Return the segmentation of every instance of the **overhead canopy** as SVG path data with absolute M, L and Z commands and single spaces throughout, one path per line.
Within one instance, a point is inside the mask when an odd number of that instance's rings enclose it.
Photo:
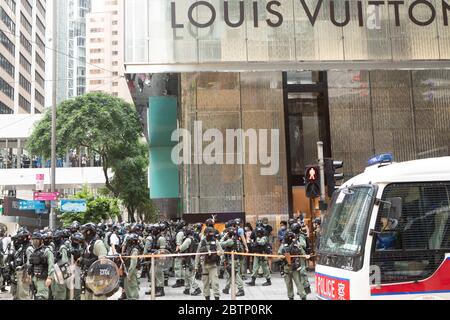
M 39 121 L 44 116 L 41 114 L 32 115 L 28 114 L 23 115 L 0 115 L 0 139 L 24 139 L 28 138 L 31 134 L 35 123 Z

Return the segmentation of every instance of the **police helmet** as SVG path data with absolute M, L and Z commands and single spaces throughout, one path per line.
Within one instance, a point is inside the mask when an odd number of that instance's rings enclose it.
M 74 233 L 71 237 L 71 241 L 77 243 L 83 243 L 85 240 L 84 235 L 79 232 Z
M 63 230 L 57 229 L 59 230 L 56 230 L 53 236 L 53 239 L 56 240 L 61 240 L 65 238 L 65 234 Z
M 265 235 L 266 231 L 263 227 L 257 227 L 256 230 L 257 237 L 258 236 L 260 237 Z
M 41 231 L 37 231 L 33 232 L 33 233 L 31 237 L 32 240 L 42 240 L 46 237 L 45 236 Z
M 286 233 L 284 237 L 284 242 L 289 245 L 294 241 L 296 237 L 295 233 L 291 232 L 293 231 L 290 231 L 286 232 Z
M 208 227 L 214 227 L 215 223 L 213 219 L 210 218 L 205 221 L 205 225 Z
M 263 225 L 263 224 L 262 220 L 258 220 L 256 223 L 256 227 L 262 227 Z
M 193 229 L 189 227 L 187 229 L 186 227 L 185 234 L 187 237 L 192 236 L 194 236 L 194 232 L 195 233 Z
M 164 223 L 159 223 L 158 225 L 158 229 L 162 232 L 166 230 L 167 228 L 166 224 Z
M 86 223 L 88 224 L 83 225 L 81 229 L 82 234 L 86 237 L 86 235 L 95 235 L 97 233 L 97 229 L 95 224 L 91 223 Z
M 322 222 L 320 218 L 316 218 L 314 221 L 314 225 L 315 224 L 320 226 Z
M 180 231 L 181 230 L 185 227 L 186 227 L 187 224 L 186 223 L 184 220 L 180 220 L 176 225 L 176 231 Z
M 193 227 L 193 228 L 196 232 L 200 232 L 203 228 L 203 223 L 196 223 Z
M 139 237 L 136 233 L 132 233 L 128 235 L 127 238 L 126 243 L 127 241 L 127 246 L 134 245 L 139 243 Z
M 293 225 L 295 222 L 296 224 L 296 220 L 294 218 L 290 218 L 288 221 L 288 223 L 289 227 Z
M 240 226 L 242 223 L 242 219 L 238 218 L 234 220 L 234 222 L 236 226 Z
M 296 234 L 300 233 L 300 232 L 302 228 L 302 227 L 299 223 L 295 223 L 293 224 L 292 224 L 290 229 L 291 229 L 292 232 Z
M 73 221 L 71 225 L 70 226 L 70 230 L 72 231 L 76 231 L 74 230 L 78 231 L 80 229 L 81 225 L 78 221 Z

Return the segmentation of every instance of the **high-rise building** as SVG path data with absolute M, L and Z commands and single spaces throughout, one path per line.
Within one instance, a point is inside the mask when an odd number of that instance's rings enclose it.
M 58 83 L 57 88 L 57 103 L 86 93 L 86 16 L 90 9 L 91 0 L 56 0 L 57 38 L 57 79 Z
M 124 0 L 107 1 L 105 0 L 97 0 L 92 3 L 91 11 L 87 17 L 86 55 L 87 59 L 87 92 L 106 92 L 130 102 L 132 101 L 124 75 L 124 41 L 123 43 L 124 17 L 123 11 L 124 5 Z
M 1 0 L 0 6 L 0 114 L 27 114 L 42 113 L 45 106 L 45 36 L 46 0 Z

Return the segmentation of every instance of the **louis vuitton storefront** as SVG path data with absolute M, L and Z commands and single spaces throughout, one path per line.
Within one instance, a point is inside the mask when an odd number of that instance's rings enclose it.
M 137 106 L 148 111 L 145 117 L 149 130 L 150 152 L 150 187 L 153 196 L 169 213 L 244 213 L 249 222 L 268 216 L 273 225 L 298 211 L 309 211 L 310 207 L 304 196 L 302 175 L 305 166 L 316 161 L 316 141 L 325 141 L 325 154 L 344 161 L 346 178 L 364 171 L 368 157 L 376 153 L 393 152 L 396 161 L 450 155 L 450 28 L 449 23 L 450 1 L 374 1 L 290 0 L 266 1 L 126 0 L 125 5 L 125 59 L 128 80 L 142 84 L 133 94 Z M 193 131 L 198 122 L 203 123 L 202 130 L 215 129 L 225 134 L 227 129 L 279 130 L 279 148 L 272 150 L 279 161 L 279 168 L 273 175 L 260 174 L 267 163 L 210 164 L 194 162 L 177 165 L 169 160 L 174 144 L 163 130 L 182 128 Z M 192 156 L 197 154 L 193 145 Z

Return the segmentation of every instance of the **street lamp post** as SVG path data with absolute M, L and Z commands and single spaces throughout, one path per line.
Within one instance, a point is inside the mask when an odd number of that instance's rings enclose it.
M 56 178 L 56 106 L 57 80 L 57 53 L 56 55 L 57 46 L 56 41 L 57 43 L 57 12 L 56 8 L 57 4 L 57 0 L 53 0 L 53 31 L 52 29 L 53 37 L 53 71 L 52 94 L 52 117 L 51 140 L 51 192 L 55 192 Z M 52 231 L 55 227 L 55 209 L 53 205 L 51 205 L 49 220 L 49 226 Z

